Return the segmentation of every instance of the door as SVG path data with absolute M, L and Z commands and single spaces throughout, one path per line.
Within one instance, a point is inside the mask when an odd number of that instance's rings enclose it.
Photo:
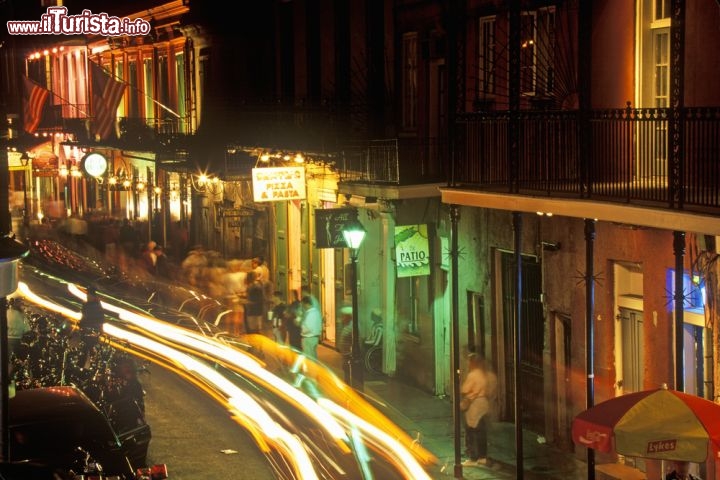
M 557 430 L 559 437 L 556 443 L 568 441 L 566 445 L 570 446 L 570 433 L 573 416 L 572 404 L 570 400 L 572 387 L 572 360 L 571 328 L 572 324 L 570 315 L 554 314 L 554 340 L 555 354 L 553 360 L 555 367 L 556 408 L 558 423 Z
M 643 322 L 643 312 L 636 310 L 621 307 L 619 310 L 621 335 L 622 355 L 622 378 L 617 382 L 622 394 L 641 391 L 643 389 L 644 373 L 644 345 Z
M 518 370 L 522 387 L 520 398 L 523 425 L 530 430 L 540 433 L 545 431 L 543 358 L 545 323 L 541 299 L 541 264 L 536 258 L 522 256 L 522 302 L 520 327 L 521 355 Z M 504 369 L 506 390 L 505 401 L 505 413 L 509 420 L 514 420 L 515 385 L 514 378 L 514 343 L 516 323 L 514 318 L 516 270 L 514 253 L 503 252 L 501 256 L 503 333 Z
M 288 292 L 290 288 L 288 276 L 288 246 L 287 239 L 288 223 L 287 204 L 284 202 L 279 202 L 275 208 L 275 281 L 275 287 L 286 301 L 291 301 L 292 297 L 288 296 Z
M 704 386 L 704 373 L 705 369 L 704 360 L 704 351 L 703 328 L 689 323 L 685 323 L 683 336 L 684 340 L 684 370 L 685 374 L 684 383 L 684 392 L 702 397 L 705 395 Z

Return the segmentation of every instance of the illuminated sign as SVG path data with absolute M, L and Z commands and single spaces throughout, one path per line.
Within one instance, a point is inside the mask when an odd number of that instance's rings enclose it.
M 430 259 L 429 244 L 426 224 L 417 224 L 418 225 L 395 226 L 395 233 L 397 278 L 416 276 L 430 275 Z
M 344 237 L 343 232 L 347 226 L 353 221 L 357 221 L 357 210 L 353 208 L 332 208 L 328 209 L 315 209 L 315 238 L 316 248 L 347 248 L 347 244 Z
M 268 167 L 264 168 L 252 168 L 253 190 L 254 202 L 268 202 L 288 200 L 301 200 L 306 198 L 305 175 L 305 171 L 304 167 Z
M 100 177 L 107 171 L 108 163 L 106 158 L 99 153 L 93 152 L 84 156 L 81 162 L 81 167 L 84 172 L 93 177 Z

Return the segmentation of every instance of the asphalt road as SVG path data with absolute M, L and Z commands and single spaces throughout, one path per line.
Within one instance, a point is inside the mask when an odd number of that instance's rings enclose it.
M 213 399 L 209 398 L 199 389 L 185 380 L 159 366 L 151 365 L 148 373 L 142 373 L 140 379 L 146 392 L 146 418 L 152 429 L 152 437 L 148 454 L 148 464 L 166 463 L 170 480 L 236 480 L 251 479 L 263 480 L 276 478 L 268 462 L 246 431 L 231 419 L 228 412 Z M 222 453 L 227 450 L 237 453 Z

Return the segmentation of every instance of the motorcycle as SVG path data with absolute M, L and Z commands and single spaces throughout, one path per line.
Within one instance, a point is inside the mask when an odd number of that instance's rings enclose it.
M 103 471 L 102 465 L 92 458 L 89 452 L 80 447 L 76 447 L 79 456 L 74 465 L 68 473 L 68 478 L 72 480 L 122 480 L 121 476 L 113 475 L 106 475 Z M 149 467 L 137 468 L 134 480 L 163 480 L 168 478 L 167 466 L 163 463 Z M 74 472 L 78 469 L 78 473 Z

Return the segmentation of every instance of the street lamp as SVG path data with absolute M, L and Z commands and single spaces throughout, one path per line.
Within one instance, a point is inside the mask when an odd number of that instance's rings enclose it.
M 7 308 L 7 296 L 15 291 L 18 285 L 18 264 L 20 259 L 28 255 L 29 251 L 25 246 L 5 233 L 0 239 L 0 461 L 7 461 L 9 450 L 9 412 L 8 408 L 10 379 L 9 366 L 8 343 Z M 0 217 L 4 217 L 1 212 Z
M 364 385 L 364 364 L 360 347 L 359 334 L 358 299 L 357 272 L 357 266 L 358 250 L 362 243 L 366 234 L 366 231 L 361 223 L 356 219 L 346 225 L 343 231 L 343 235 L 350 252 L 352 267 L 351 283 L 352 291 L 352 340 L 350 364 L 350 383 L 352 387 L 359 391 L 363 391 Z
M 23 167 L 23 195 L 24 203 L 23 220 L 23 224 L 26 228 L 29 224 L 29 206 L 28 202 L 27 181 L 27 167 L 30 160 L 30 156 L 27 152 L 23 152 L 20 158 L 20 161 Z

